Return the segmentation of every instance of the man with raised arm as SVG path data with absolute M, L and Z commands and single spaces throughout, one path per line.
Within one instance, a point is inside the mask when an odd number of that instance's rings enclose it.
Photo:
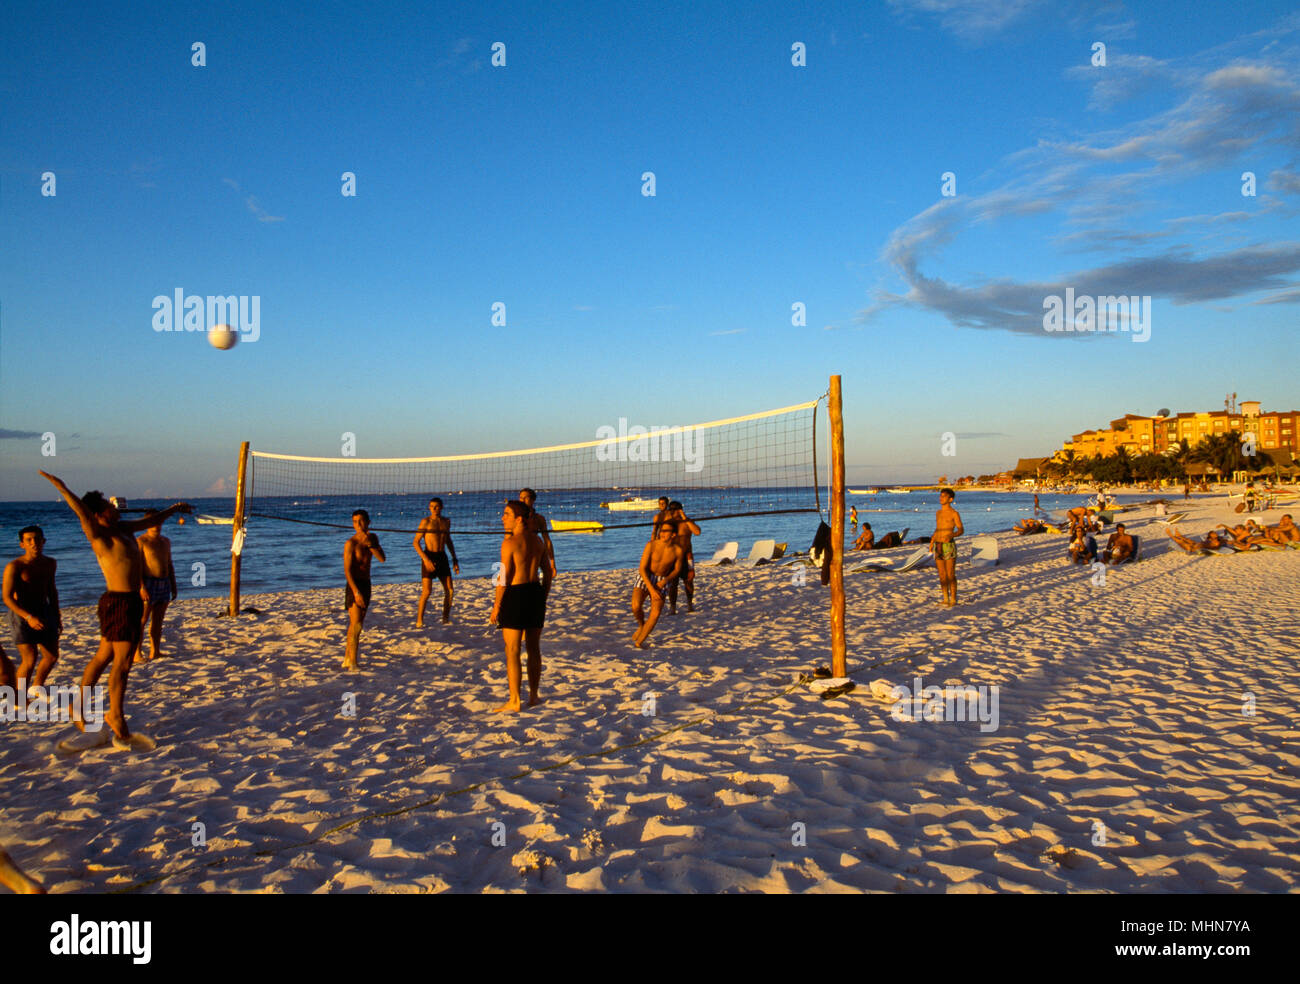
M 693 599 L 695 575 L 693 553 L 693 535 L 700 535 L 700 527 L 686 516 L 684 508 L 680 502 L 675 501 L 670 504 L 670 518 L 677 523 L 677 542 L 682 551 L 682 568 L 680 576 L 672 582 L 669 589 L 670 613 L 677 614 L 678 583 L 685 588 L 689 613 L 694 611 Z
M 441 582 L 444 593 L 442 623 L 449 624 L 451 607 L 454 594 L 452 572 L 459 574 L 459 566 L 450 532 L 450 520 L 441 515 L 443 506 L 441 498 L 435 497 L 429 501 L 429 516 L 422 519 L 413 542 L 413 547 L 421 559 L 422 570 L 421 581 L 421 593 L 417 604 L 416 627 L 422 627 L 427 602 L 432 590 L 432 583 L 435 578 Z M 447 555 L 448 549 L 452 556 L 449 564 Z
M 372 587 L 370 577 L 372 558 L 377 558 L 381 563 L 387 560 L 375 534 L 369 532 L 370 519 L 367 510 L 358 509 L 351 515 L 355 533 L 346 543 L 343 556 L 346 582 L 345 607 L 349 616 L 349 624 L 343 668 L 347 670 L 355 670 L 359 668 L 358 657 L 359 638 L 370 602 Z
M 132 660 L 141 655 L 145 625 L 149 626 L 151 649 L 146 661 L 156 658 L 161 655 L 161 638 L 162 624 L 169 603 L 175 600 L 178 594 L 177 584 L 172 560 L 170 539 L 161 535 L 160 526 L 150 526 L 137 539 L 144 564 L 142 594 L 145 610 L 142 622 L 141 639 Z M 156 515 L 157 509 L 146 509 L 146 517 Z
M 665 590 L 680 574 L 683 563 L 682 549 L 677 542 L 677 523 L 671 519 L 664 519 L 657 532 L 657 538 L 646 544 L 640 561 L 639 571 L 631 598 L 632 608 L 639 627 L 632 640 L 636 648 L 644 648 L 646 640 L 662 614 Z M 651 610 L 648 620 L 643 611 L 644 603 L 648 594 L 651 601 Z
M 510 500 L 503 508 L 502 521 L 506 535 L 501 545 L 500 564 L 490 621 L 498 625 L 503 634 L 509 699 L 493 711 L 511 713 L 521 710 L 521 640 L 527 649 L 527 670 L 529 685 L 529 708 L 538 703 L 541 669 L 540 639 L 545 621 L 546 601 L 552 579 L 543 542 L 528 521 L 531 508 L 519 500 Z M 542 581 L 536 581 L 540 569 Z
M 20 531 L 19 539 L 25 555 L 10 562 L 4 569 L 2 594 L 5 606 L 9 608 L 14 642 L 20 656 L 20 665 L 15 675 L 29 691 L 42 686 L 58 659 L 58 638 L 63 630 L 55 581 L 57 562 L 43 555 L 45 539 L 40 526 L 27 526 Z
M 959 513 L 951 505 L 956 495 L 951 488 L 945 488 L 940 491 L 941 508 L 936 512 L 936 530 L 931 537 L 930 548 L 938 572 L 943 598 L 941 603 L 951 608 L 957 604 L 955 567 L 956 563 L 956 549 L 955 538 L 963 535 L 964 531 Z
M 82 692 L 95 685 L 106 667 L 112 662 L 109 679 L 110 710 L 105 717 L 114 735 L 113 741 L 120 747 L 129 747 L 130 735 L 125 714 L 125 695 L 131 660 L 140 639 L 144 607 L 141 595 L 144 564 L 134 534 L 164 521 L 176 512 L 191 513 L 190 504 L 181 502 L 140 520 L 123 521 L 117 508 L 98 491 L 91 491 L 80 499 L 57 477 L 41 471 L 41 475 L 53 484 L 77 516 L 105 579 L 107 591 L 100 598 L 98 608 L 101 641 L 97 653 L 88 664 L 81 680 Z M 78 711 L 73 723 L 84 732 L 84 724 Z
M 547 560 L 552 578 L 556 577 L 557 571 L 555 563 L 553 544 L 549 535 L 549 528 L 546 518 L 535 510 L 536 492 L 530 488 L 524 488 L 519 495 L 519 499 L 529 510 L 528 522 L 530 527 L 541 539 L 546 551 Z

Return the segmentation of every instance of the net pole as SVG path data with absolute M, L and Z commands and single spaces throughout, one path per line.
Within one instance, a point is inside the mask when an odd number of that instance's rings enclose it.
M 246 498 L 246 476 L 249 453 L 249 441 L 241 442 L 238 462 L 236 498 L 232 529 L 232 550 L 231 589 L 228 615 L 233 618 L 238 614 L 240 599 L 240 578 L 242 549 L 235 549 L 241 546 L 237 541 L 244 526 Z
M 830 594 L 831 598 L 831 655 L 833 676 L 839 678 L 847 676 L 845 623 L 845 599 L 843 583 L 843 547 L 845 540 L 845 460 L 841 387 L 841 377 L 834 375 L 830 377 L 829 412 L 831 431 L 831 488 L 830 492 L 831 534 Z

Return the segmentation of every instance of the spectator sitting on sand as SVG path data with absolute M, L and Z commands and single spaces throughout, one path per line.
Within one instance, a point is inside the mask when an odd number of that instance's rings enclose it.
M 1125 525 L 1121 523 L 1116 525 L 1116 531 L 1110 537 L 1102 558 L 1103 563 L 1119 564 L 1133 559 L 1136 548 L 1136 543 L 1133 537 L 1125 532 Z
M 1290 514 L 1284 514 L 1277 525 L 1267 528 L 1271 531 L 1282 534 L 1281 540 L 1274 536 L 1275 542 L 1300 542 L 1300 528 L 1295 525 Z
M 1097 547 L 1095 538 L 1080 525 L 1074 529 L 1073 538 L 1068 548 L 1070 559 L 1077 564 L 1083 564 L 1090 563 L 1097 555 Z
M 862 532 L 854 544 L 853 550 L 868 550 L 874 548 L 874 535 L 870 523 L 863 522 L 862 527 Z

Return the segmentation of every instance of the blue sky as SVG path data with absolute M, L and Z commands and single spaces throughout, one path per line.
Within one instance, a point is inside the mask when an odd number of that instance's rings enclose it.
M 346 430 L 363 457 L 444 454 L 594 439 L 600 425 L 693 423 L 804 401 L 825 392 L 831 372 L 843 374 L 850 482 L 908 481 L 997 470 L 1127 412 L 1217 408 L 1230 390 L 1277 410 L 1300 406 L 1294 354 L 1300 298 L 1300 16 L 1279 1 L 1190 8 L 1182 3 L 894 0 L 868 4 L 396 4 L 381 14 L 368 4 L 318 3 L 289 14 L 254 4 L 10 5 L 0 47 L 0 500 L 48 497 L 37 468 L 121 494 L 197 495 L 229 488 L 240 439 L 262 450 L 337 456 Z M 260 296 L 260 338 L 221 353 L 199 334 L 154 332 L 152 299 L 175 291 Z M 1151 296 L 1150 339 L 1043 331 L 1043 297 L 1072 285 L 1078 293 Z M 958 435 L 956 458 L 940 456 L 942 433 Z M 41 457 L 42 433 L 56 434 L 57 456 Z M 340 194 L 343 171 L 356 174 L 356 197 Z M 642 195 L 642 172 L 655 172 L 655 197 Z M 506 304 L 506 326 L 491 324 L 493 303 Z M 791 65 L 794 42 L 806 45 L 806 66 Z M 793 303 L 806 305 L 807 325 L 791 324 Z M 192 43 L 205 44 L 206 65 L 192 65 Z M 505 44 L 506 66 L 490 64 L 496 41 Z M 1243 171 L 1255 174 L 1256 194 L 1243 196 Z M 55 174 L 55 196 L 41 195 L 44 173 Z M 955 174 L 955 196 L 942 195 L 943 173 Z

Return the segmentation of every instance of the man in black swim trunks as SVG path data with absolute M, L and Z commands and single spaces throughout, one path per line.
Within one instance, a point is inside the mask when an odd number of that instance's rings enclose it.
M 443 504 L 441 498 L 435 497 L 429 501 L 429 516 L 421 520 L 412 545 L 421 559 L 421 593 L 417 604 L 416 627 L 422 627 L 427 603 L 432 591 L 432 583 L 435 578 L 441 582 L 444 592 L 442 623 L 449 624 L 451 606 L 454 594 L 452 572 L 459 574 L 458 561 L 450 533 L 450 520 L 442 515 Z M 447 555 L 448 549 L 452 556 L 449 564 Z
M 355 533 L 346 543 L 344 553 L 344 566 L 347 583 L 345 595 L 345 607 L 349 616 L 349 623 L 343 669 L 354 670 L 358 668 L 358 654 L 359 638 L 371 598 L 371 583 L 370 576 L 372 557 L 386 563 L 386 557 L 375 534 L 369 532 L 370 519 L 366 510 L 358 509 L 351 515 Z
M 55 585 L 56 561 L 43 555 L 45 540 L 40 526 L 28 526 L 20 531 L 19 538 L 25 555 L 10 562 L 4 569 L 2 591 L 4 604 L 9 608 L 14 641 L 21 659 L 15 678 L 23 681 L 28 690 L 43 686 L 58 657 L 58 640 L 62 627 L 57 590 Z
M 489 619 L 502 629 L 509 697 L 505 704 L 495 708 L 495 712 L 515 713 L 521 709 L 521 672 L 520 657 L 521 641 L 526 645 L 530 708 L 538 703 L 541 668 L 540 639 L 545 619 L 546 601 L 551 581 L 550 565 L 541 539 L 528 521 L 531 509 L 516 499 L 506 503 L 502 516 L 503 526 L 507 534 L 502 543 L 500 556 L 501 566 L 496 585 L 494 606 Z M 542 581 L 537 580 L 540 569 Z
M 141 596 L 143 561 L 133 534 L 162 522 L 176 512 L 191 513 L 189 503 L 177 503 L 158 513 L 136 521 L 123 521 L 117 508 L 98 491 L 93 491 L 78 499 L 58 477 L 40 471 L 56 488 L 77 516 L 83 531 L 94 551 L 108 589 L 100 599 L 98 609 L 101 639 L 97 654 L 86 667 L 81 682 L 84 695 L 87 687 L 93 687 L 111 660 L 109 683 L 110 711 L 105 717 L 113 732 L 115 745 L 129 747 L 130 734 L 125 715 L 124 699 L 132 654 L 139 643 L 144 608 Z M 84 731 L 84 723 L 78 716 L 73 723 Z

